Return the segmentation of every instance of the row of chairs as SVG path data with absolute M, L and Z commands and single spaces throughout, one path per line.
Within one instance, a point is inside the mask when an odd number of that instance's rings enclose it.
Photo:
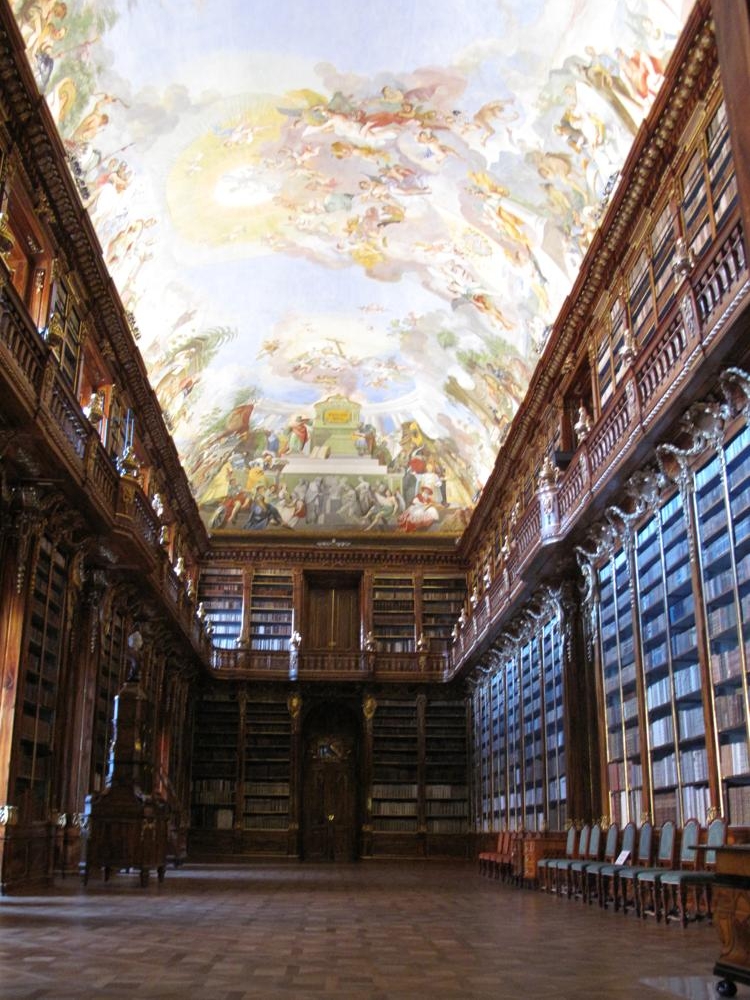
M 541 858 L 537 865 L 537 882 L 545 891 L 592 904 L 595 899 L 604 910 L 611 904 L 615 910 L 625 913 L 631 908 L 641 917 L 652 915 L 659 921 L 679 920 L 684 927 L 691 920 L 711 916 L 711 891 L 717 848 L 726 844 L 727 823 L 721 818 L 711 821 L 706 832 L 705 843 L 701 844 L 701 829 L 697 820 L 688 820 L 679 833 L 673 821 L 667 821 L 661 826 L 655 848 L 655 831 L 651 822 L 644 822 L 638 830 L 632 821 L 622 828 L 613 823 L 605 832 L 599 823 L 584 825 L 579 832 L 572 826 L 568 832 L 565 855 Z M 479 854 L 479 866 L 482 873 L 504 880 L 520 881 L 523 877 L 522 848 L 524 833 L 506 831 L 499 835 L 496 851 Z

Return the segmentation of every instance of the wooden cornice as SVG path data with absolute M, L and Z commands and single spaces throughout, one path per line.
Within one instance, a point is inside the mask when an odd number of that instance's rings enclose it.
M 406 549 L 396 545 L 395 540 L 389 538 L 382 546 L 369 546 L 333 539 L 316 543 L 299 544 L 272 542 L 267 544 L 239 541 L 235 544 L 214 542 L 205 556 L 204 565 L 245 565 L 314 567 L 319 569 L 349 567 L 387 567 L 388 571 L 407 572 L 415 567 L 440 569 L 463 573 L 467 568 L 455 547 L 442 551 L 415 547 Z
M 678 147 L 682 133 L 691 115 L 706 95 L 710 79 L 717 67 L 718 60 L 709 0 L 697 0 L 670 60 L 665 80 L 646 119 L 640 128 L 622 171 L 617 188 L 582 263 L 578 277 L 555 322 L 546 347 L 538 362 L 525 396 L 499 452 L 495 466 L 459 545 L 459 553 L 468 560 L 490 524 L 549 403 L 554 390 L 562 379 L 565 362 L 577 348 L 593 309 L 627 250 L 629 237 L 638 222 L 643 210 L 657 190 L 665 172 Z
M 139 415 L 139 433 L 150 458 L 160 469 L 169 483 L 175 505 L 197 551 L 201 554 L 208 546 L 208 538 L 173 441 L 166 427 L 157 398 L 149 382 L 145 366 L 130 329 L 121 301 L 106 267 L 96 233 L 80 198 L 66 163 L 65 152 L 44 97 L 40 95 L 26 57 L 22 38 L 8 4 L 0 0 L 0 105 L 6 118 L 5 128 L 33 188 L 45 200 L 47 219 L 69 268 L 75 271 L 89 307 L 94 335 L 101 349 L 111 344 L 112 351 L 106 351 L 117 366 L 121 381 Z

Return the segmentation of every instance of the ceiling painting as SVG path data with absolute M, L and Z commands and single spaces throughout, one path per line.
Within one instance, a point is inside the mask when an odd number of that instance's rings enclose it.
M 635 133 L 658 88 L 686 11 L 678 0 L 632 0 L 610 5 L 591 0 L 411 1 L 388 11 L 362 4 L 197 0 L 181 3 L 128 0 L 15 0 L 14 9 L 40 89 L 47 98 L 117 288 L 140 333 L 140 347 L 206 524 L 212 532 L 461 533 L 489 473 L 554 317 L 570 287 Z

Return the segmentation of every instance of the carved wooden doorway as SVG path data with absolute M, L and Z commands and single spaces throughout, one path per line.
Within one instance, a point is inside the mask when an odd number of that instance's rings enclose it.
M 307 860 L 351 861 L 357 857 L 358 737 L 356 716 L 343 705 L 327 703 L 313 710 L 304 725 L 304 763 L 302 817 L 302 841 L 303 857 Z

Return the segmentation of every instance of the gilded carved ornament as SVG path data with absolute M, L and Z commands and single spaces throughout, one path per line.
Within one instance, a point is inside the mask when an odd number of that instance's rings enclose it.
M 362 708 L 365 719 L 369 721 L 373 718 L 377 708 L 377 700 L 373 695 L 369 694 L 365 696 L 362 704 Z

